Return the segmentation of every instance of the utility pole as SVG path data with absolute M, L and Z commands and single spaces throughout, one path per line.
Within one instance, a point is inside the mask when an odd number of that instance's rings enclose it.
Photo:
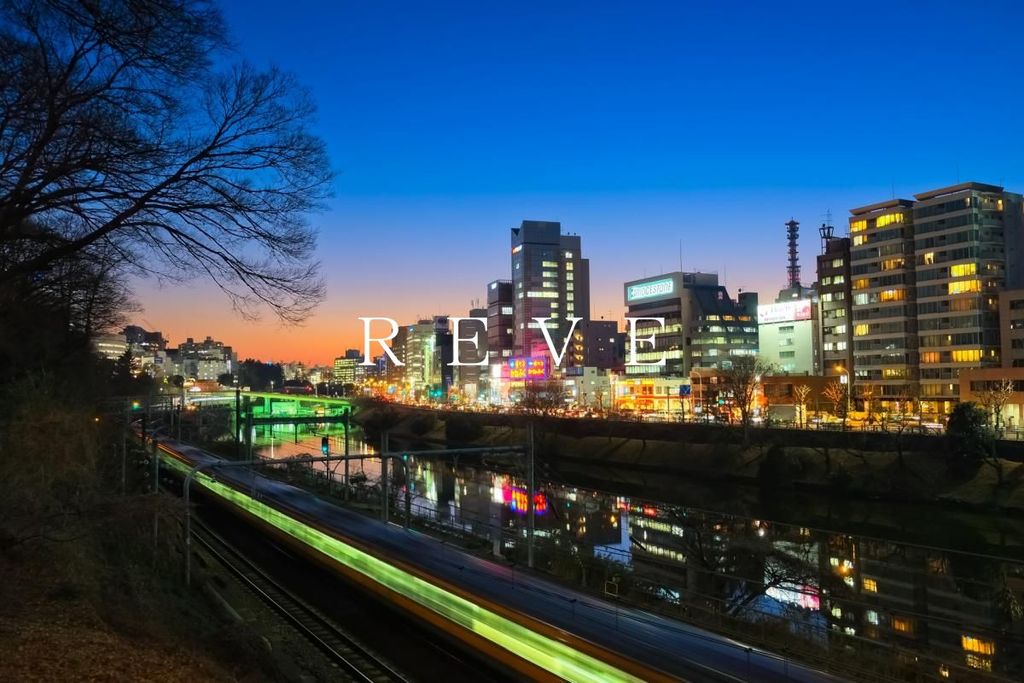
M 127 434 L 130 427 L 130 408 L 131 404 L 130 400 L 125 400 L 124 417 L 122 432 L 121 449 L 122 460 L 121 465 L 121 492 L 122 496 L 126 495 L 126 484 L 127 440 Z
M 534 565 L 534 542 L 535 520 L 535 439 L 534 423 L 531 419 L 527 427 L 527 453 L 528 487 L 528 524 L 527 535 L 528 567 L 532 569 Z
M 235 439 L 235 455 L 236 459 L 240 459 L 240 436 L 239 432 L 241 425 L 241 392 L 240 387 L 236 386 L 235 393 L 235 420 L 234 425 Z
M 381 499 L 382 503 L 381 518 L 385 523 L 388 521 L 388 466 L 387 459 L 381 457 L 381 475 L 380 479 L 381 485 Z M 381 438 L 381 454 L 387 453 L 389 449 L 389 435 L 387 430 L 383 430 Z
M 349 460 L 347 459 L 350 454 L 350 445 L 349 432 L 351 416 L 351 409 L 346 409 L 346 419 L 343 423 L 344 427 L 344 454 L 347 458 L 344 462 L 344 499 L 347 503 L 349 499 Z

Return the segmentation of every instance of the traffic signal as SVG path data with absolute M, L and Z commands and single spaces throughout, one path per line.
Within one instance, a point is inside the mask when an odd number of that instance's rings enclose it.
M 322 454 L 326 456 L 330 454 L 330 450 L 329 439 L 327 436 L 323 436 L 321 440 L 321 450 Z

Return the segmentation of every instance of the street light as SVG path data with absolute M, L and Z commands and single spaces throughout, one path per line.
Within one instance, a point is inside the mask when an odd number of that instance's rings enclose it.
M 847 398 L 846 415 L 848 419 L 851 411 L 852 381 L 852 377 L 847 369 L 841 365 L 837 365 L 836 370 L 846 377 L 846 388 Z

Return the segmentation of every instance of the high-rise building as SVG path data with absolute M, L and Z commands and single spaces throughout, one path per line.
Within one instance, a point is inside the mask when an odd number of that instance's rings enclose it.
M 914 398 L 918 377 L 918 351 L 914 257 L 914 222 L 913 203 L 903 199 L 893 199 L 853 209 L 849 221 L 851 237 L 850 269 L 852 301 L 853 374 L 843 373 L 852 380 L 851 397 L 870 396 L 884 406 L 896 401 L 906 401 Z
M 1021 196 L 994 185 L 969 182 L 917 194 L 915 200 L 895 199 L 851 210 L 850 224 L 853 365 L 857 396 L 871 395 L 883 405 L 918 398 L 922 414 L 947 414 L 959 399 L 961 371 L 999 367 L 1003 353 L 1000 330 L 999 291 L 1024 286 L 1024 207 Z M 822 295 L 826 292 L 823 269 L 818 268 Z M 830 318 L 824 317 L 823 333 L 827 335 Z M 826 361 L 831 351 L 825 336 Z M 819 257 L 820 266 L 829 260 Z
M 545 318 L 554 347 L 560 350 L 569 330 L 568 318 L 576 317 L 589 320 L 590 314 L 589 260 L 581 257 L 581 238 L 576 235 L 561 235 L 561 223 L 542 221 L 523 221 L 520 227 L 511 229 L 513 295 L 514 299 L 513 356 L 545 356 L 549 354 L 548 346 L 535 318 Z M 563 366 L 582 364 L 582 356 L 577 362 L 576 353 L 567 353 Z
M 822 375 L 840 377 L 846 372 L 855 373 L 852 338 L 852 301 L 850 263 L 850 237 L 834 237 L 834 227 L 824 223 L 820 229 L 822 240 L 822 253 L 817 257 L 818 291 Z
M 488 322 L 487 337 L 487 346 L 490 366 L 499 366 L 508 358 L 512 356 L 513 350 L 515 317 L 514 308 L 513 283 L 507 279 L 490 282 L 487 288 L 487 318 Z
M 1021 195 L 1007 192 L 999 186 L 968 182 L 915 195 L 917 200 L 913 209 L 916 264 L 918 330 L 920 339 L 920 393 L 922 402 L 932 404 L 937 412 L 947 413 L 959 398 L 959 373 L 962 369 L 1000 367 L 999 290 L 1019 285 L 1024 276 L 1019 247 L 1024 238 Z
M 489 330 L 485 333 L 484 324 L 475 320 L 465 320 L 460 323 L 459 336 L 461 340 L 458 345 L 460 363 L 475 363 L 488 358 L 488 342 Z M 465 400 L 476 401 L 486 389 L 489 372 L 488 366 L 462 365 L 454 369 L 457 384 Z M 474 308 L 469 310 L 468 317 L 488 319 L 488 309 Z M 475 336 L 477 342 L 475 346 L 472 340 Z
M 652 363 L 665 356 L 666 365 L 631 365 L 627 340 L 626 374 L 688 377 L 693 368 L 729 368 L 736 357 L 756 356 L 758 351 L 758 334 L 756 320 L 756 298 L 746 297 L 744 306 L 733 300 L 724 286 L 719 285 L 717 274 L 672 272 L 650 278 L 624 283 L 624 295 L 628 318 L 663 318 L 665 323 L 663 332 L 655 321 L 637 321 L 636 329 L 638 339 L 655 335 L 654 350 L 647 344 L 638 344 L 637 362 Z
M 435 316 L 430 319 L 423 319 L 414 324 L 402 327 L 392 341 L 392 348 L 398 360 L 404 363 L 404 367 L 398 368 L 402 373 L 402 377 L 411 395 L 425 398 L 429 396 L 437 397 L 438 392 L 445 396 L 453 383 L 453 368 L 451 367 L 453 347 L 448 316 Z

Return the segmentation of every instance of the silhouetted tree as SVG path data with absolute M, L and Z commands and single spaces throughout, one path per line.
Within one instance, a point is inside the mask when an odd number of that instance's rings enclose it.
M 204 0 L 2 0 L 0 12 L 0 283 L 33 282 L 71 257 L 105 258 L 165 278 L 211 277 L 243 314 L 253 315 L 262 303 L 288 322 L 304 318 L 323 295 L 314 257 L 315 235 L 303 218 L 325 198 L 331 175 L 322 141 L 309 132 L 313 103 L 290 77 L 276 70 L 259 71 L 247 64 L 215 72 L 211 59 L 226 43 L 221 14 Z

